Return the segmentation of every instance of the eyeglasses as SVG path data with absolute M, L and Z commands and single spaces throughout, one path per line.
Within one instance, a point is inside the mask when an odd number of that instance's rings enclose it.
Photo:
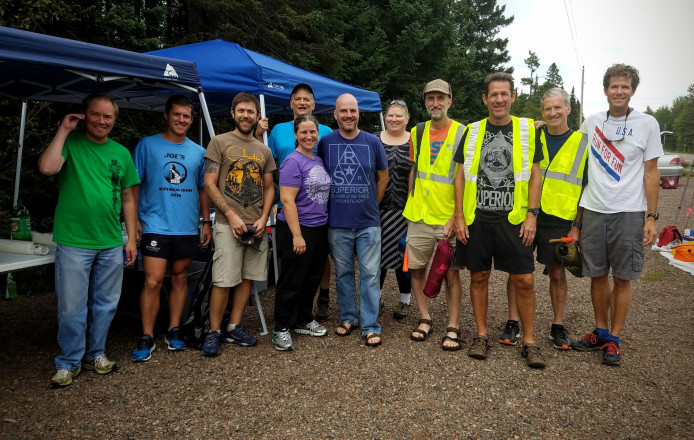
M 627 131 L 626 128 L 626 123 L 629 115 L 631 111 L 631 108 L 628 108 L 625 118 L 624 125 L 624 127 L 619 127 L 621 132 L 621 138 L 617 139 L 608 139 L 606 135 L 605 136 L 605 132 L 604 128 L 605 122 L 607 122 L 609 118 L 609 109 L 606 114 L 606 118 L 603 122 L 601 131 L 602 133 L 602 137 L 604 141 L 612 143 L 624 140 Z
M 402 100 L 393 100 L 391 101 L 390 101 L 389 105 L 399 105 L 407 109 L 407 104 Z

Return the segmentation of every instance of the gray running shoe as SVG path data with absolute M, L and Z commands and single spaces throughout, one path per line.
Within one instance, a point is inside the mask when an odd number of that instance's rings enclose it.
M 293 350 L 293 344 L 291 336 L 287 329 L 284 329 L 280 331 L 275 331 L 273 334 L 272 342 L 277 350 L 284 351 Z
M 294 327 L 293 331 L 298 334 L 304 334 L 316 337 L 321 337 L 327 335 L 327 329 L 323 326 L 319 324 L 315 319 L 309 323 L 295 328 Z
M 51 382 L 51 386 L 54 388 L 61 388 L 69 386 L 73 383 L 73 378 L 77 377 L 81 373 L 81 368 L 77 368 L 77 369 L 73 371 L 67 370 L 58 370 L 56 374 L 52 377 Z
M 105 355 L 101 355 L 90 361 L 84 360 L 82 362 L 82 366 L 85 370 L 94 371 L 97 373 L 102 375 L 107 374 L 118 369 L 117 363 L 108 359 Z

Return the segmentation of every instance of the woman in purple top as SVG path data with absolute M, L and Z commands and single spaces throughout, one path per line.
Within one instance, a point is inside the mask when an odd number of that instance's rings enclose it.
M 313 336 L 325 336 L 328 330 L 315 321 L 312 313 L 314 297 L 322 276 L 325 262 L 328 254 L 327 226 L 328 216 L 327 211 L 331 180 L 321 159 L 313 155 L 313 150 L 318 140 L 318 122 L 311 114 L 297 116 L 294 122 L 294 132 L 297 148 L 286 157 L 279 170 L 280 199 L 282 203 L 282 210 L 277 217 L 277 248 L 282 264 L 275 295 L 275 327 L 272 342 L 278 350 L 284 351 L 293 349 L 293 342 L 288 329 L 293 329 L 295 333 Z

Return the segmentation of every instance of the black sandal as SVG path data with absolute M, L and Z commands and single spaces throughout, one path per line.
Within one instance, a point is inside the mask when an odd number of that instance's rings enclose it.
M 418 324 L 416 328 L 411 331 L 410 338 L 411 340 L 419 342 L 425 342 L 429 336 L 433 331 L 432 319 L 425 319 L 421 318 L 418 320 Z M 418 325 L 425 324 L 429 325 L 429 329 L 427 330 L 420 329 Z M 421 337 L 415 336 L 415 332 L 424 335 Z
M 446 335 L 442 339 L 441 344 L 443 351 L 458 351 L 462 349 L 464 342 L 460 337 L 460 329 L 453 327 L 448 327 L 446 330 Z M 450 341 L 455 342 L 459 345 L 453 346 L 449 346 L 443 345 L 447 340 Z M 452 337 L 448 336 L 448 333 L 455 333 L 457 337 Z
M 364 336 L 365 344 L 368 347 L 377 347 L 381 345 L 382 343 L 382 339 L 380 334 L 375 333 L 371 332 Z M 369 339 L 375 338 L 379 338 L 377 342 L 371 343 L 370 344 Z
M 351 324 L 344 322 L 343 322 L 336 328 L 335 333 L 336 335 L 341 337 L 348 336 L 358 327 L 357 324 Z M 345 329 L 345 333 L 340 333 L 336 330 L 340 328 Z

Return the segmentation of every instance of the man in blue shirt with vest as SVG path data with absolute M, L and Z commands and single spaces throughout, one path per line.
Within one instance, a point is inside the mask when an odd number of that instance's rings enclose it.
M 488 283 L 493 260 L 495 268 L 508 272 L 514 285 L 519 313 L 524 330 L 522 355 L 531 368 L 544 368 L 545 362 L 533 338 L 535 302 L 533 283 L 534 266 L 532 245 L 535 235 L 541 185 L 540 164 L 542 152 L 535 149 L 535 128 L 531 119 L 510 116 L 510 108 L 515 98 L 513 78 L 509 73 L 496 73 L 486 76 L 483 100 L 489 111 L 489 118 L 469 125 L 463 145 L 458 150 L 454 159 L 459 163 L 455 181 L 455 232 L 461 246 L 456 246 L 456 256 L 464 260 L 471 273 L 470 292 L 477 333 L 468 351 L 470 358 L 483 359 L 488 358 L 489 342 L 486 323 L 488 296 Z
M 343 94 L 337 98 L 334 115 L 340 129 L 321 138 L 318 144 L 318 156 L 322 158 L 331 177 L 331 194 L 329 204 L 329 228 L 328 237 L 331 253 L 335 267 L 337 294 L 342 324 L 336 330 L 337 336 L 348 336 L 360 323 L 366 346 L 373 347 L 381 345 L 381 328 L 377 321 L 380 297 L 381 236 L 379 204 L 384 194 L 388 181 L 388 164 L 384 147 L 378 137 L 358 129 L 359 113 L 357 100 L 352 94 Z M 360 312 L 357 308 L 354 264 L 355 250 L 359 263 L 360 293 Z

